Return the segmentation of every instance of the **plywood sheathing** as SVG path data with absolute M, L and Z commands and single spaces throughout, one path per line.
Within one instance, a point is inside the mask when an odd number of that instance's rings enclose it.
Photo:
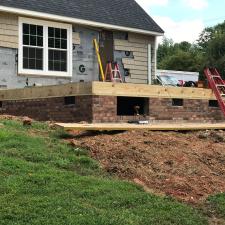
M 164 87 L 155 85 L 137 84 L 128 84 L 100 82 L 91 82 L 89 83 L 73 83 L 62 85 L 40 87 L 26 88 L 22 89 L 6 90 L 0 90 L 0 101 L 9 100 L 35 99 L 69 96 L 95 95 L 98 96 L 117 96 L 138 97 L 161 98 L 171 98 L 192 99 L 215 100 L 215 97 L 211 89 L 192 88 Z

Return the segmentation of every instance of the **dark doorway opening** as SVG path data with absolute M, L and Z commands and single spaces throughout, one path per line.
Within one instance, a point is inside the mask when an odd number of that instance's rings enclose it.
M 117 115 L 120 116 L 127 116 L 142 115 L 149 115 L 149 99 L 147 98 L 129 97 L 117 97 Z
M 107 63 L 108 61 L 113 62 L 114 60 L 114 53 L 113 48 L 114 50 L 113 32 L 105 30 L 104 30 L 100 32 L 99 44 L 99 48 L 101 59 L 102 60 L 103 70 L 105 71 Z

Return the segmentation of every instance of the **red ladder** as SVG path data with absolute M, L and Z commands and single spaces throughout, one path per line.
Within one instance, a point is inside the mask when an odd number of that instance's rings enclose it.
M 225 117 L 225 83 L 222 78 L 217 69 L 213 68 L 206 68 L 204 71 L 205 74 L 209 83 L 210 88 L 212 89 L 217 99 L 219 105 Z
M 115 82 L 119 82 L 123 83 L 123 81 L 121 73 L 119 69 L 119 66 L 117 62 L 108 62 L 106 67 L 105 76 L 106 81 Z M 114 65 L 114 69 L 113 67 Z

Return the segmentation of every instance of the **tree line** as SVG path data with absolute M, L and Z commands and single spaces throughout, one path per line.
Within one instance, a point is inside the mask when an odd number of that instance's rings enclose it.
M 225 20 L 223 23 L 210 27 L 205 28 L 200 35 L 198 40 L 193 44 L 185 41 L 180 43 L 174 43 L 172 39 L 164 38 L 162 43 L 158 46 L 158 69 L 173 70 L 187 71 L 196 72 L 200 72 L 201 78 L 203 78 L 203 72 L 205 67 L 216 67 L 220 72 L 225 79 Z

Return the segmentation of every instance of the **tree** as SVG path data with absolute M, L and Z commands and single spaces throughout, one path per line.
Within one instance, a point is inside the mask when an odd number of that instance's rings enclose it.
M 191 71 L 195 71 L 200 72 L 201 78 L 205 77 L 203 74 L 204 67 L 216 67 L 220 72 L 225 79 L 225 20 L 224 22 L 215 26 L 205 28 L 199 37 L 196 44 L 192 44 L 187 42 L 175 43 L 170 39 L 164 38 L 163 42 L 159 45 L 158 52 L 158 65 L 159 69 L 178 70 Z
M 168 56 L 173 54 L 174 52 L 174 43 L 172 39 L 167 39 L 169 38 L 164 37 L 162 42 L 163 43 L 158 46 L 158 51 L 157 55 L 158 59 L 158 62 L 160 62 L 165 58 Z
M 216 67 L 220 72 L 225 79 L 225 20 L 224 22 L 215 26 L 206 28 L 201 34 L 199 39 L 198 41 L 198 45 L 200 48 L 204 56 L 204 60 L 203 62 L 206 67 Z
M 198 54 L 193 54 L 192 52 L 178 51 L 176 53 L 164 59 L 161 63 L 161 68 L 164 69 L 171 70 L 186 71 L 190 71 L 194 72 L 202 70 L 202 56 Z
M 207 42 L 207 44 L 205 50 L 204 58 L 205 66 L 210 67 L 214 67 L 218 69 L 224 78 L 225 76 L 225 32 L 224 34 L 218 35 L 217 35 Z
M 197 46 L 185 41 L 180 43 L 175 43 L 175 45 L 171 39 L 164 38 L 163 43 L 159 45 L 158 52 L 158 65 L 159 69 L 173 70 L 192 71 L 198 71 L 201 69 L 202 65 L 201 66 L 202 60 L 202 55 Z
M 204 29 L 200 35 L 198 40 L 197 41 L 198 45 L 204 50 L 206 48 L 207 48 L 209 41 L 210 41 L 214 38 L 218 36 L 223 35 L 225 32 L 225 20 L 223 23 L 219 24 L 216 25 L 212 27 L 208 27 Z

